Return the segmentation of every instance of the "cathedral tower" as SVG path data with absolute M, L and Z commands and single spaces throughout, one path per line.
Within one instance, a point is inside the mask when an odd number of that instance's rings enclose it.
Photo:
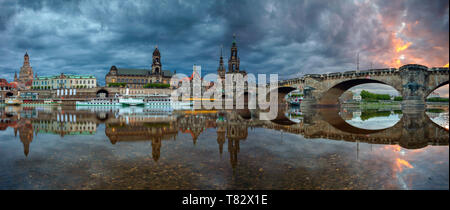
M 238 55 L 236 41 L 236 37 L 237 36 L 233 35 L 233 40 L 231 50 L 231 55 L 228 62 L 228 73 L 239 73 L 239 67 L 240 61 Z
M 33 79 L 33 71 L 31 66 L 30 65 L 29 56 L 27 52 L 26 53 L 24 56 L 24 60 L 23 65 L 20 69 L 18 81 L 20 85 L 31 86 L 31 82 Z
M 161 56 L 157 46 L 156 45 L 154 52 L 153 51 L 152 62 L 152 74 L 154 74 L 161 75 L 162 73 Z

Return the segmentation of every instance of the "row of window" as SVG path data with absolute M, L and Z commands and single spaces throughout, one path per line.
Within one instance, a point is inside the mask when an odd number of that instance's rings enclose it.
M 67 80 L 51 80 L 51 82 L 47 80 L 45 81 L 40 81 L 38 80 L 33 82 L 33 85 L 48 85 L 56 83 L 57 84 L 67 84 Z M 70 84 L 95 84 L 95 80 L 69 80 Z
M 72 85 L 70 86 L 65 84 L 61 84 L 57 86 L 39 86 L 33 86 L 32 89 L 37 90 L 46 90 L 62 88 L 93 88 L 97 86 L 93 85 Z
M 152 80 L 148 79 L 150 80 L 144 79 L 129 79 L 125 78 L 123 79 L 119 78 L 118 81 L 119 83 L 123 83 L 121 82 L 126 83 L 152 83 Z M 156 80 L 156 83 L 159 83 L 159 80 Z

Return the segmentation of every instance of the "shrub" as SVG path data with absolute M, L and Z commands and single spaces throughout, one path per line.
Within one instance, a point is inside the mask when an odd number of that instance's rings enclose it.
M 433 97 L 429 97 L 431 98 L 427 98 L 426 101 L 431 102 L 449 102 L 449 98 Z
M 396 96 L 395 98 L 394 96 L 394 101 L 401 101 L 404 99 L 400 96 Z
M 170 84 L 156 83 L 150 83 L 145 85 L 144 84 L 144 88 L 169 88 L 170 86 Z
M 126 85 L 126 83 L 110 83 L 109 82 L 108 87 L 125 87 Z

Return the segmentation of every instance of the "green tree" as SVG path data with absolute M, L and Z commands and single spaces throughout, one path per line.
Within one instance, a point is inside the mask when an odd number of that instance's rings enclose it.
M 375 102 L 381 100 L 390 100 L 391 98 L 389 94 L 378 94 L 372 93 L 368 91 L 364 90 L 362 90 L 360 94 L 362 98 L 364 101 Z

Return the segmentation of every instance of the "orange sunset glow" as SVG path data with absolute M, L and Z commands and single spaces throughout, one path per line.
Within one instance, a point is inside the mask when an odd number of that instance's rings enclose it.
M 405 50 L 413 43 L 409 42 L 405 44 L 400 46 L 396 47 L 396 52 L 400 52 Z
M 396 161 L 396 165 L 399 170 L 399 172 L 403 172 L 402 171 L 404 167 L 409 168 L 414 168 L 409 162 L 403 159 L 397 158 Z

